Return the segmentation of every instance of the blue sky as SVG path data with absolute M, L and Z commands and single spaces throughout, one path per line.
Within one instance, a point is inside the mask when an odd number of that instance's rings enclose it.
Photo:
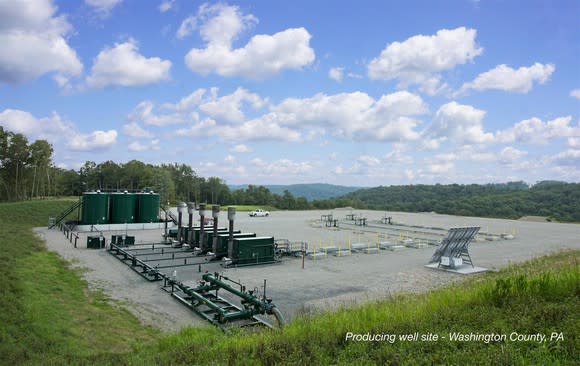
M 481 183 L 523 180 L 530 183 L 550 179 L 580 182 L 580 3 L 576 1 L 260 1 L 204 2 L 188 0 L 96 0 L 74 1 L 38 0 L 0 0 L 0 125 L 33 139 L 46 138 L 55 148 L 55 163 L 64 168 L 78 169 L 86 160 L 126 162 L 133 159 L 155 164 L 176 162 L 190 164 L 200 176 L 219 176 L 231 184 L 282 184 L 318 182 L 359 186 L 431 183 Z

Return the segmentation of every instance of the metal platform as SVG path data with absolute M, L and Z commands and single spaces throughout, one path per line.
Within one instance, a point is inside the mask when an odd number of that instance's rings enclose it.
M 465 265 L 471 265 L 472 268 L 475 268 L 468 251 L 469 244 L 474 238 L 480 230 L 480 227 L 460 227 L 449 229 L 448 233 L 442 240 L 429 262 L 429 264 L 436 263 L 438 268 L 454 269 L 463 267 Z

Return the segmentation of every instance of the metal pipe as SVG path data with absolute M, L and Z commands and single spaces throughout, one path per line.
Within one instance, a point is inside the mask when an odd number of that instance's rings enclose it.
M 213 253 L 217 252 L 218 229 L 218 220 L 219 218 L 220 206 L 214 204 L 212 207 L 213 227 L 213 234 L 212 243 L 211 245 Z
M 183 244 L 182 222 L 182 217 L 185 210 L 187 206 L 185 202 L 180 202 L 178 205 L 178 234 L 177 238 L 180 244 Z
M 188 244 L 192 244 L 192 236 L 193 230 L 192 232 L 193 224 L 193 216 L 195 209 L 195 202 L 188 202 L 187 205 L 188 217 L 189 221 L 188 230 L 188 234 L 186 238 L 186 240 Z
M 199 206 L 200 224 L 200 232 L 199 236 L 200 240 L 199 246 L 202 252 L 205 251 L 204 229 L 205 227 L 205 212 L 206 204 L 202 202 Z
M 228 207 L 228 211 L 229 231 L 228 245 L 227 256 L 231 259 L 233 259 L 234 250 L 233 246 L 234 244 L 233 239 L 234 223 L 236 211 L 236 207 Z

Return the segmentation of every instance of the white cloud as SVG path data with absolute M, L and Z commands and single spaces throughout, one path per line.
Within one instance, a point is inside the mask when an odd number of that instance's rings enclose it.
M 236 144 L 232 149 L 231 147 L 230 152 L 235 153 L 247 153 L 252 152 L 252 149 L 246 145 L 242 144 Z
M 59 16 L 55 15 L 57 9 L 50 0 L 15 0 L 0 6 L 0 43 L 2 47 L 0 54 L 0 82 L 13 83 L 21 83 L 29 81 L 47 73 L 55 73 L 54 78 L 60 86 L 67 86 L 71 77 L 79 76 L 82 72 L 83 66 L 74 50 L 67 44 L 66 37 L 72 32 L 72 28 L 63 15 Z
M 154 103 L 148 100 L 146 100 L 139 103 L 132 112 L 128 115 L 128 120 L 135 123 L 138 122 L 142 122 L 149 125 L 164 126 L 173 124 L 177 124 L 185 122 L 185 117 L 181 114 L 176 113 L 168 114 L 155 114 L 153 111 L 155 107 Z
M 454 163 L 450 162 L 444 162 L 442 163 L 435 163 L 428 165 L 427 169 L 430 173 L 437 174 L 447 174 L 453 171 L 455 167 Z
M 369 167 L 380 165 L 381 163 L 380 159 L 376 157 L 367 155 L 360 155 L 356 160 L 361 163 Z
M 91 73 L 87 78 L 87 83 L 90 87 L 101 88 L 111 85 L 116 85 L 128 87 L 141 86 L 158 82 L 169 79 L 169 73 L 172 63 L 168 60 L 162 60 L 157 57 L 147 58 L 138 53 L 138 47 L 135 40 L 131 39 L 124 43 L 117 44 L 113 47 L 103 49 L 97 56 L 91 69 Z
M 234 141 L 270 140 L 299 142 L 297 141 L 302 141 L 300 132 L 281 126 L 276 122 L 265 119 L 254 119 L 235 126 L 221 126 L 217 128 L 215 133 L 219 135 L 223 140 Z
M 136 122 L 131 122 L 129 123 L 124 125 L 123 128 L 124 133 L 128 136 L 138 138 L 150 138 L 154 136 L 151 132 L 144 129 Z
M 203 40 L 207 42 L 206 48 L 192 48 L 185 57 L 185 61 L 188 67 L 194 72 L 206 75 L 212 72 L 222 76 L 239 76 L 250 79 L 264 79 L 287 69 L 299 69 L 312 63 L 315 57 L 313 49 L 309 47 L 310 35 L 304 28 L 287 29 L 272 35 L 256 35 L 242 48 L 233 49 L 232 44 L 239 34 L 257 23 L 257 19 L 251 14 L 247 15 L 242 14 L 239 7 L 220 4 L 210 5 L 205 4 L 200 7 L 195 22 L 200 24 L 200 34 Z M 186 25 L 181 35 L 185 36 L 193 30 L 191 25 Z M 193 19 L 187 23 L 193 24 Z
M 217 125 L 216 121 L 208 118 L 201 121 L 195 123 L 188 128 L 184 128 L 176 130 L 176 135 L 182 137 L 203 136 L 208 136 L 213 134 L 215 129 Z
M 134 152 L 139 152 L 147 150 L 148 146 L 140 143 L 141 142 L 136 141 L 134 142 L 133 142 L 128 146 L 128 150 Z
M 482 53 L 483 49 L 475 44 L 476 30 L 460 27 L 452 30 L 444 29 L 440 30 L 434 35 L 428 36 L 420 35 L 413 36 L 402 42 L 394 42 L 386 46 L 378 57 L 374 58 L 368 65 L 368 76 L 372 79 L 388 80 L 397 79 L 401 88 L 414 84 L 422 85 L 425 91 L 434 92 L 447 86 L 441 85 L 439 72 L 452 69 L 458 65 L 467 63 Z
M 580 89 L 575 89 L 570 91 L 570 96 L 572 97 L 580 100 Z
M 160 12 L 164 13 L 170 10 L 175 4 L 175 0 L 163 0 L 160 4 L 158 8 Z
M 481 144 L 488 143 L 493 141 L 493 134 L 484 132 L 482 121 L 486 113 L 485 111 L 477 109 L 468 105 L 461 105 L 454 101 L 444 105 L 439 108 L 431 125 L 423 132 L 423 136 L 435 140 L 434 146 L 438 146 L 441 142 L 446 141 L 457 145 L 470 144 Z
M 113 8 L 122 2 L 124 0 L 85 0 L 85 3 L 93 8 L 100 14 L 104 16 L 108 16 Z
M 267 101 L 243 88 L 238 88 L 231 94 L 217 98 L 217 89 L 212 89 L 213 93 L 211 99 L 203 102 L 199 106 L 199 110 L 216 120 L 229 123 L 240 123 L 245 120 L 245 116 L 241 109 L 243 103 L 248 103 L 255 109 L 261 109 L 266 105 Z
M 185 19 L 184 19 L 180 25 L 176 34 L 176 38 L 182 39 L 192 34 L 195 29 L 197 25 L 197 18 L 194 16 L 190 16 Z
M 168 103 L 163 104 L 162 107 L 166 109 L 170 109 L 175 110 L 181 112 L 185 112 L 200 105 L 204 99 L 203 98 L 206 92 L 206 89 L 201 88 L 196 90 L 187 96 L 183 98 L 178 102 L 174 104 Z
M 71 139 L 66 144 L 69 150 L 76 151 L 94 151 L 99 150 L 106 149 L 110 147 L 116 143 L 117 133 L 115 130 L 111 130 L 107 131 L 94 131 L 88 134 L 80 134 L 76 135 Z
M 524 120 L 517 123 L 512 127 L 501 131 L 496 132 L 496 137 L 498 142 L 509 143 L 515 142 L 526 143 L 534 143 L 538 144 L 547 143 L 549 139 L 576 136 L 580 135 L 580 126 L 574 127 L 570 126 L 571 116 L 561 117 L 543 123 L 539 118 L 534 117 L 530 119 Z
M 264 176 L 271 176 L 276 177 L 298 175 L 306 175 L 314 172 L 318 165 L 317 163 L 307 161 L 297 162 L 290 159 L 281 159 L 269 162 L 266 162 L 261 159 L 257 158 L 252 161 L 253 165 L 259 168 L 256 172 L 257 175 Z
M 503 148 L 502 150 L 499 154 L 499 162 L 503 164 L 510 164 L 514 163 L 522 158 L 528 154 L 526 151 L 523 151 L 510 146 Z
M 358 92 L 330 95 L 318 94 L 310 98 L 289 98 L 276 105 L 271 104 L 268 100 L 243 88 L 238 88 L 230 94 L 218 96 L 218 88 L 211 88 L 209 92 L 205 89 L 198 89 L 175 103 L 162 103 L 161 108 L 173 111 L 172 113 L 155 113 L 155 103 L 143 100 L 128 116 L 129 121 L 161 126 L 179 123 L 191 122 L 191 126 L 178 131 L 180 136 L 191 136 L 196 135 L 215 136 L 224 141 L 276 140 L 281 141 L 308 141 L 318 139 L 327 134 L 345 138 L 366 141 L 409 141 L 418 139 L 420 135 L 415 129 L 420 122 L 413 117 L 428 113 L 426 104 L 419 96 L 403 91 L 385 95 L 376 100 L 365 93 Z M 203 131 L 199 121 L 206 118 Z M 248 119 L 248 114 L 262 113 Z
M 234 164 L 236 162 L 236 158 L 232 155 L 227 155 L 224 159 L 225 162 L 229 164 Z
M 44 139 L 53 144 L 65 143 L 65 147 L 69 150 L 76 151 L 94 151 L 110 147 L 116 142 L 117 133 L 116 130 L 102 131 L 95 131 L 85 134 L 79 132 L 74 124 L 64 121 L 55 111 L 50 117 L 38 118 L 29 112 L 20 110 L 6 109 L 0 113 L 0 124 L 8 130 L 25 135 L 29 140 L 38 139 Z
M 50 117 L 38 118 L 26 111 L 11 109 L 6 109 L 0 113 L 0 124 L 8 130 L 16 133 L 20 133 L 31 139 L 45 139 L 51 142 L 58 141 L 61 137 L 70 135 L 74 129 L 72 125 L 62 120 L 58 114 L 53 112 Z
M 555 70 L 554 64 L 546 64 L 536 63 L 529 67 L 521 67 L 516 70 L 504 64 L 498 66 L 493 69 L 478 75 L 474 81 L 464 84 L 461 89 L 463 91 L 471 90 L 481 91 L 491 89 L 501 90 L 518 93 L 527 93 L 532 89 L 534 82 L 544 84 Z
M 154 139 L 148 144 L 142 144 L 141 142 L 137 141 L 132 142 L 128 147 L 128 150 L 132 152 L 141 152 L 149 150 L 159 150 L 159 148 L 160 140 L 156 139 Z
M 569 137 L 567 141 L 568 146 L 571 148 L 576 149 L 580 149 L 580 137 Z
M 580 165 L 580 150 L 569 149 L 565 151 L 555 155 L 551 158 L 552 162 L 557 166 L 570 167 L 578 172 Z
M 271 112 L 267 117 L 278 122 L 282 125 L 303 128 L 313 127 L 324 128 L 327 132 L 335 135 L 358 140 L 376 140 L 383 141 L 414 140 L 419 138 L 419 134 L 414 130 L 419 122 L 410 117 L 427 113 L 427 107 L 420 97 L 405 91 L 384 95 L 377 101 L 363 92 L 343 93 L 329 96 L 322 94 L 318 94 L 308 99 L 289 98 L 277 105 L 271 107 Z
M 343 80 L 344 72 L 344 68 L 342 67 L 334 67 L 330 69 L 328 74 L 329 78 L 339 82 Z

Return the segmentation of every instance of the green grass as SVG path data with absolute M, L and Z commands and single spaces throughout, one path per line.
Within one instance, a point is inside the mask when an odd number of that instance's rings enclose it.
M 74 270 L 56 254 L 45 250 L 44 244 L 30 229 L 35 226 L 47 226 L 48 216 L 55 216 L 75 201 L 64 199 L 8 203 L 0 204 L 0 275 L 2 279 L 0 285 L 0 364 L 27 364 L 64 363 L 75 364 L 79 360 L 89 360 L 106 356 L 125 355 L 135 347 L 156 341 L 160 334 L 157 330 L 143 326 L 123 308 L 117 306 L 98 291 L 89 291 L 86 282 L 82 280 L 80 270 Z
M 69 205 L 71 201 L 55 200 L 0 204 L 0 274 L 3 278 L 0 282 L 0 364 L 67 364 L 152 365 L 165 364 L 202 365 L 209 364 L 258 365 L 333 364 L 356 365 L 420 365 L 427 364 L 524 365 L 535 364 L 566 365 L 577 364 L 580 354 L 580 251 L 570 251 L 536 259 L 526 264 L 507 268 L 499 272 L 474 276 L 458 284 L 421 295 L 401 295 L 351 308 L 342 308 L 329 313 L 304 315 L 280 331 L 267 331 L 256 333 L 241 331 L 225 334 L 212 327 L 187 328 L 176 334 L 166 334 L 142 325 L 129 313 L 99 292 L 89 291 L 78 270 L 73 269 L 55 254 L 46 251 L 42 243 L 31 231 L 30 227 L 46 225 L 48 216 L 53 216 Z M 435 342 L 346 342 L 346 332 L 404 334 L 418 332 L 447 336 L 450 332 L 546 334 L 562 332 L 565 340 L 549 342 L 453 342 L 445 339 Z

